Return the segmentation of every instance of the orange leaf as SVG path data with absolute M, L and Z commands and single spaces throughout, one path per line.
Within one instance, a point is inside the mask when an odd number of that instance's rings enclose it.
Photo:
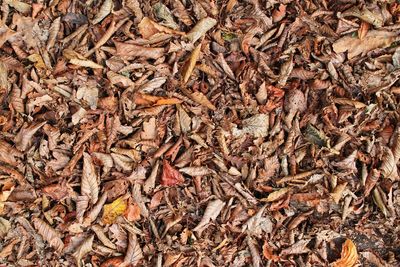
M 333 263 L 333 267 L 351 267 L 355 265 L 358 259 L 358 256 L 357 249 L 354 243 L 349 239 L 347 239 L 343 245 L 342 247 L 341 258 Z
M 275 255 L 274 255 L 272 250 L 269 246 L 267 242 L 264 242 L 263 249 L 263 255 L 266 259 L 274 261 L 275 262 L 280 260 L 279 256 Z
M 181 100 L 177 98 L 163 98 L 165 99 L 161 99 L 157 101 L 155 105 L 173 105 L 182 103 L 182 100 Z
M 137 203 L 132 203 L 134 204 L 129 204 L 129 205 L 126 210 L 124 216 L 125 216 L 127 220 L 132 221 L 136 221 L 140 219 L 140 216 L 141 212 L 140 208 Z
M 100 266 L 101 267 L 116 267 L 121 266 L 121 265 L 123 262 L 123 257 L 113 257 L 115 258 L 110 258 L 102 263 Z
M 275 9 L 272 14 L 272 17 L 274 22 L 278 22 L 282 20 L 285 17 L 286 13 L 286 6 L 282 4 L 280 4 L 279 9 Z
M 161 184 L 165 186 L 172 186 L 182 184 L 184 181 L 184 179 L 181 173 L 177 170 L 172 167 L 168 162 L 169 161 L 164 160 L 163 163 L 163 171 L 161 179 Z

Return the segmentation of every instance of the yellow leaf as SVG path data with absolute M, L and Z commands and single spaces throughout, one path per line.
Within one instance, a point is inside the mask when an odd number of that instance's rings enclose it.
M 333 267 L 351 267 L 355 265 L 358 259 L 358 256 L 357 249 L 354 243 L 349 239 L 347 239 L 343 245 L 342 247 L 341 258 L 333 263 Z
M 104 205 L 104 209 L 102 218 L 102 222 L 106 224 L 112 224 L 118 216 L 123 215 L 127 207 L 126 201 L 121 198 L 118 198 L 110 204 Z
M 29 56 L 28 55 L 27 59 L 32 62 L 34 63 L 36 64 L 34 64 L 36 68 L 41 69 L 47 68 L 46 67 L 46 66 L 42 58 L 39 54 L 33 54 Z
M 186 84 L 190 77 L 195 67 L 197 61 L 200 55 L 201 47 L 201 41 L 200 43 L 193 51 L 190 57 L 188 62 L 185 64 L 184 69 L 182 72 L 183 79 L 183 83 Z

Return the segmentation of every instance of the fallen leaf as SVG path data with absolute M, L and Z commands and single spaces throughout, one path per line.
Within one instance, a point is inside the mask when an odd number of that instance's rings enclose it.
M 210 221 L 214 221 L 218 216 L 225 205 L 226 203 L 219 199 L 217 199 L 210 202 L 209 203 L 200 222 L 199 223 L 193 230 L 194 231 L 203 232 L 204 228 Z
M 43 238 L 45 240 L 50 244 L 50 246 L 57 250 L 59 252 L 63 251 L 64 245 L 64 244 L 59 236 L 61 235 L 48 224 L 42 220 L 38 218 L 34 218 L 33 221 L 34 226 L 37 231 Z
M 352 267 L 356 264 L 358 260 L 358 256 L 357 249 L 354 243 L 349 239 L 347 239 L 342 246 L 341 257 L 341 258 L 333 263 L 333 267 Z
M 215 19 L 208 17 L 200 20 L 192 29 L 186 36 L 192 43 L 196 42 L 199 39 L 208 31 L 217 24 L 217 21 Z
M 88 196 L 91 201 L 92 204 L 95 204 L 97 202 L 99 193 L 99 186 L 98 184 L 96 171 L 91 157 L 88 153 L 84 152 L 83 155 L 83 169 L 81 181 L 81 194 L 84 195 Z
M 161 178 L 161 185 L 168 186 L 173 186 L 182 184 L 185 181 L 182 175 L 179 171 L 175 169 L 170 165 L 168 161 L 164 160 L 163 163 L 163 170 Z
M 195 67 L 197 61 L 200 55 L 202 42 L 201 44 L 201 41 L 200 43 L 193 51 L 188 61 L 183 68 L 185 69 L 182 72 L 183 79 L 183 83 L 186 84 L 188 81 Z
M 117 217 L 125 213 L 127 206 L 126 200 L 125 200 L 121 197 L 113 201 L 112 203 L 104 205 L 102 218 L 102 222 L 105 224 L 113 224 Z

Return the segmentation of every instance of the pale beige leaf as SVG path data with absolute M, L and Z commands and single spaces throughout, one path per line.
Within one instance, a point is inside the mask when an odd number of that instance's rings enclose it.
M 34 218 L 33 221 L 34 226 L 37 231 L 43 238 L 46 241 L 50 244 L 50 246 L 57 250 L 59 252 L 63 251 L 64 245 L 64 244 L 60 237 L 60 234 L 44 221 L 39 218 Z
M 383 26 L 384 20 L 381 13 L 380 12 L 372 11 L 372 12 L 369 10 L 364 6 L 362 10 L 358 9 L 357 7 L 353 7 L 345 11 L 340 15 L 345 18 L 346 17 L 352 16 L 357 17 L 366 22 L 373 25 L 378 28 Z
M 332 162 L 331 164 L 336 167 L 337 167 L 342 170 L 350 170 L 356 172 L 357 172 L 356 162 L 357 156 L 357 150 L 354 150 L 351 154 L 341 161 L 337 162 Z
M 186 36 L 190 41 L 194 43 L 195 42 L 203 36 L 208 31 L 217 24 L 217 20 L 216 20 L 212 18 L 208 17 L 200 20 L 192 29 Z
M 358 38 L 349 36 L 345 36 L 341 38 L 334 43 L 333 44 L 333 48 L 336 53 L 348 52 L 348 58 L 350 59 L 355 57 L 361 54 L 364 54 L 368 52 L 377 48 L 384 48 L 389 46 L 396 40 L 397 36 L 396 32 L 382 31 L 372 30 L 367 33 L 365 37 L 361 40 Z
M 73 58 L 68 62 L 74 65 L 96 69 L 100 69 L 104 67 L 90 60 L 84 60 L 76 58 Z
M 259 137 L 265 137 L 268 135 L 269 125 L 269 115 L 267 114 L 258 114 L 242 121 L 242 129 L 239 129 L 235 127 L 232 129 L 232 133 L 235 137 L 239 137 L 248 134 L 258 138 Z
M 114 41 L 116 48 L 116 54 L 117 56 L 128 57 L 139 57 L 157 59 L 163 56 L 165 51 L 164 52 L 164 48 L 154 48 L 141 46 L 133 44 Z
M 11 228 L 11 223 L 9 221 L 2 217 L 0 217 L 0 238 L 3 238 L 8 232 Z
M 92 24 L 94 25 L 98 23 L 104 19 L 108 14 L 110 14 L 113 8 L 113 0 L 105 0 L 100 8 L 100 9 L 96 14 L 95 18 L 92 20 Z
M 185 64 L 184 69 L 182 72 L 183 80 L 183 84 L 187 83 L 195 67 L 197 61 L 200 55 L 202 42 L 201 44 L 201 41 L 200 43 L 193 51 L 190 57 L 188 62 Z
M 26 14 L 27 14 L 32 10 L 31 5 L 28 4 L 24 2 L 16 0 L 6 0 L 5 2 L 11 7 L 12 7 L 19 12 Z
M 126 252 L 122 266 L 136 266 L 143 257 L 143 253 L 136 236 L 135 234 L 129 233 L 129 241 L 128 248 Z
M 82 223 L 84 214 L 86 211 L 89 205 L 89 200 L 90 200 L 88 196 L 84 195 L 85 196 L 78 196 L 76 202 L 76 217 L 80 223 Z
M 212 172 L 208 167 L 204 166 L 191 166 L 193 167 L 189 167 L 181 168 L 179 171 L 191 176 L 203 176 L 211 174 Z
M 111 156 L 113 160 L 114 164 L 124 171 L 128 172 L 133 170 L 133 161 L 130 157 L 123 155 L 115 153 L 111 153 Z
M 115 250 L 116 248 L 116 246 L 110 241 L 106 235 L 105 236 L 104 229 L 99 225 L 93 225 L 91 228 L 95 233 L 98 239 L 106 246 L 110 248 Z
M 139 90 L 138 91 L 145 93 L 151 93 L 156 89 L 161 88 L 161 87 L 167 80 L 167 78 L 165 77 L 159 77 L 151 80 L 140 86 Z
M 383 147 L 383 153 L 382 162 L 380 168 L 380 169 L 382 172 L 383 177 L 388 178 L 395 180 L 398 178 L 397 166 L 396 165 L 395 158 L 393 154 L 392 150 L 386 147 Z
M 84 195 L 88 196 L 90 199 L 92 204 L 95 204 L 97 202 L 99 193 L 99 188 L 97 176 L 95 168 L 93 161 L 91 157 L 88 153 L 84 152 L 83 155 L 83 168 L 81 182 L 81 194 Z
M 247 234 L 252 235 L 257 237 L 261 235 L 263 232 L 269 234 L 267 233 L 271 233 L 273 228 L 273 224 L 269 217 L 267 217 L 263 216 L 264 210 L 266 209 L 266 205 L 263 206 L 263 207 L 259 209 L 257 213 L 248 220 L 242 227 L 242 232 L 246 232 Z
M 342 105 L 347 105 L 354 106 L 356 108 L 363 108 L 367 106 L 364 103 L 357 101 L 349 99 L 343 98 L 336 98 L 332 101 L 335 103 Z
M 153 140 L 157 138 L 157 134 L 156 119 L 153 117 L 152 117 L 147 121 L 143 122 L 143 129 L 141 133 L 141 138 L 144 140 Z
M 92 245 L 93 245 L 94 235 L 91 235 L 90 237 L 85 240 L 81 243 L 73 254 L 72 254 L 74 257 L 78 266 L 82 266 L 82 265 L 81 261 L 84 256 L 93 250 Z
M 114 165 L 113 160 L 110 154 L 103 153 L 97 152 L 95 152 L 92 154 L 94 158 L 101 162 L 101 163 L 103 167 L 103 171 L 104 173 L 108 173 L 113 166 Z
M 180 127 L 183 133 L 187 133 L 191 131 L 191 128 L 192 120 L 185 110 L 183 108 L 181 105 L 177 105 L 179 119 L 180 125 Z
M 286 187 L 284 188 L 282 188 L 271 193 L 270 193 L 266 199 L 266 202 L 273 202 L 278 200 L 284 197 L 290 190 L 290 188 Z
M 199 223 L 193 230 L 194 231 L 202 232 L 205 226 L 211 221 L 216 219 L 222 210 L 226 203 L 219 199 L 217 199 L 210 202 L 209 203 L 200 222 Z
M 304 240 L 300 240 L 288 248 L 282 250 L 280 254 L 282 256 L 287 255 L 291 255 L 302 254 L 310 252 L 310 249 L 306 247 L 310 241 L 311 240 L 306 240 L 302 239 Z
M 49 50 L 53 47 L 56 41 L 57 36 L 59 32 L 61 25 L 61 17 L 57 17 L 53 22 L 49 30 L 49 37 L 48 37 L 46 49 Z
M 159 161 L 157 161 L 154 165 L 151 172 L 149 177 L 147 178 L 143 187 L 143 191 L 147 194 L 151 193 L 155 186 L 155 183 L 158 172 L 159 166 Z
M 331 194 L 330 194 L 336 204 L 338 204 L 340 200 L 342 197 L 343 193 L 346 188 L 347 182 L 343 182 L 345 183 L 338 184 L 335 188 Z
M 175 35 L 183 35 L 186 33 L 178 31 L 177 31 L 164 26 L 160 25 L 154 21 L 147 17 L 144 17 L 138 26 L 138 29 L 143 38 L 148 39 L 152 37 L 154 35 L 158 33 L 163 33 Z

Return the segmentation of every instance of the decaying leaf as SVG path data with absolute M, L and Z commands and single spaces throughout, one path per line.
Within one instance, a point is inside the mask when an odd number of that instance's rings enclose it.
M 105 0 L 101 6 L 99 11 L 97 12 L 96 17 L 92 20 L 92 24 L 94 25 L 98 23 L 104 19 L 112 10 L 114 5 L 112 0 Z
M 192 230 L 194 231 L 201 232 L 205 229 L 204 228 L 210 221 L 214 221 L 219 215 L 226 203 L 219 199 L 217 199 L 210 202 L 209 202 L 202 218 L 198 225 Z
M 242 232 L 246 232 L 251 235 L 257 236 L 258 237 L 263 233 L 271 233 L 273 228 L 273 224 L 269 217 L 263 216 L 263 214 L 267 206 L 265 205 L 257 211 L 257 213 L 253 216 L 244 224 L 242 228 Z
M 333 263 L 333 266 L 338 267 L 351 267 L 355 265 L 357 263 L 358 259 L 358 254 L 357 249 L 354 243 L 349 239 L 347 239 L 342 246 L 341 257 L 341 258 Z
M 185 33 L 178 31 L 174 30 L 164 26 L 160 25 L 149 18 L 148 17 L 144 17 L 138 26 L 140 34 L 146 39 L 150 38 L 154 35 L 158 33 L 165 33 L 175 35 L 182 35 Z
M 129 233 L 129 241 L 127 250 L 125 255 L 124 260 L 122 265 L 125 266 L 130 266 L 128 265 L 136 266 L 140 261 L 143 257 L 143 253 L 138 242 L 137 238 L 135 234 Z
M 90 237 L 85 240 L 81 243 L 73 254 L 74 257 L 78 266 L 82 266 L 81 261 L 82 258 L 88 253 L 92 251 L 92 246 L 94 238 L 94 235 L 91 235 Z

